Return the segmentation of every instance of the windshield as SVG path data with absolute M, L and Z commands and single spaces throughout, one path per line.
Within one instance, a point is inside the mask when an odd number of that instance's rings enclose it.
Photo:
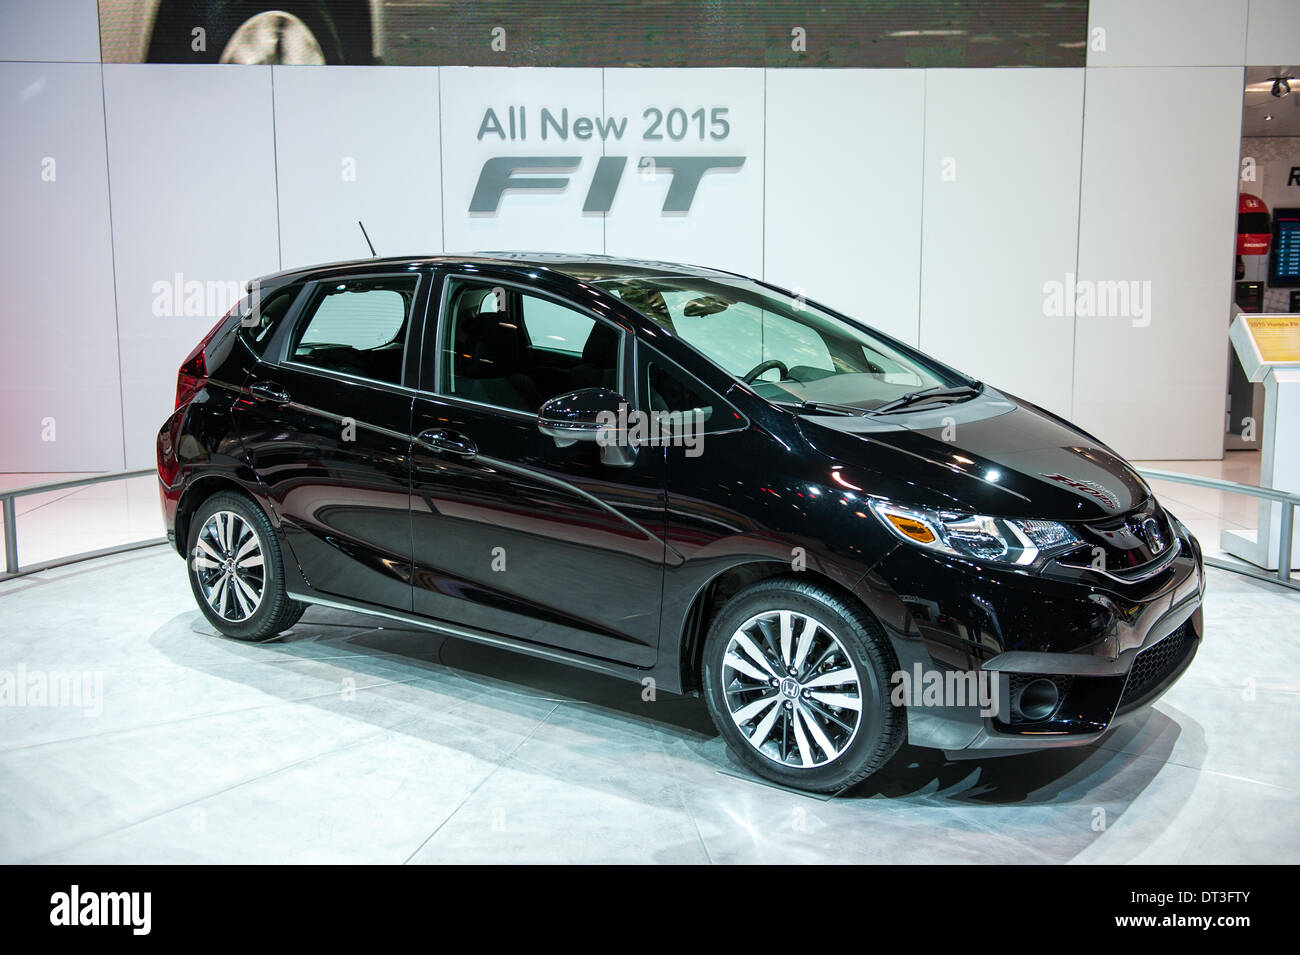
M 795 297 L 775 292 L 743 278 L 688 276 L 657 276 L 608 279 L 595 283 L 699 351 L 737 379 L 748 382 L 755 392 L 773 402 L 794 403 L 808 402 L 847 405 L 870 411 L 918 391 L 965 386 L 970 383 L 936 365 L 924 363 L 863 329 Z

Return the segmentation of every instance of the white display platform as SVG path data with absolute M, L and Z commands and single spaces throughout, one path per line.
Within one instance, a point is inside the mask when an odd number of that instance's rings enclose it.
M 1300 314 L 1249 314 L 1238 311 L 1230 328 L 1230 338 L 1249 381 L 1264 383 L 1265 397 L 1263 429 L 1259 434 L 1261 453 L 1260 485 L 1300 494 Z M 1282 504 L 1260 500 L 1257 530 L 1225 530 L 1221 536 L 1221 547 L 1228 553 L 1268 570 L 1277 570 Z M 1300 532 L 1293 533 L 1292 568 L 1300 567 Z

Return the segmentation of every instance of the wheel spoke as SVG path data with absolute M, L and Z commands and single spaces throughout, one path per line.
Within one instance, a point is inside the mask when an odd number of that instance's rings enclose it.
M 724 658 L 724 666 L 734 669 L 754 679 L 764 683 L 769 681 L 770 675 L 752 664 L 734 652 L 728 652 Z
M 224 610 L 228 576 L 222 575 L 217 580 L 213 586 L 210 596 L 209 602 L 211 607 L 221 616 L 226 615 Z
M 742 725 L 748 722 L 768 707 L 778 702 L 779 695 L 773 694 L 751 702 L 732 713 L 733 718 L 738 725 Z
M 852 733 L 857 717 L 854 713 L 847 714 L 847 720 L 841 717 L 834 711 L 823 706 L 813 699 L 803 699 L 803 705 L 812 715 L 820 719 L 823 726 L 833 725 L 848 733 Z
M 803 707 L 798 707 L 800 712 L 806 722 L 809 731 L 818 745 L 827 756 L 828 760 L 834 758 L 839 755 L 839 751 L 826 734 L 816 717 Z
M 233 590 L 236 602 L 243 617 L 245 618 L 251 614 L 251 606 L 244 592 L 245 585 L 237 578 L 232 578 L 234 582 L 234 586 L 228 589 Z
M 251 551 L 258 550 L 258 542 L 256 536 L 247 525 L 243 525 L 242 529 L 247 531 L 248 537 L 239 547 L 234 555 L 236 563 L 240 563 Z
M 776 721 L 783 708 L 779 705 L 773 705 L 760 721 L 749 738 L 752 745 L 759 748 L 766 742 Z
M 807 688 L 828 687 L 837 686 L 856 681 L 856 673 L 850 666 L 839 669 L 820 673 L 804 682 L 803 686 Z
M 796 671 L 803 672 L 803 668 L 812 645 L 814 636 L 818 626 L 815 620 L 808 618 L 799 636 L 792 665 Z
M 255 606 L 260 598 L 260 594 L 247 582 L 237 575 L 232 578 L 236 587 L 236 593 L 241 594 Z
M 805 769 L 814 765 L 812 749 L 803 727 L 802 710 L 796 707 L 793 711 L 792 720 L 797 749 L 801 764 Z
M 857 711 L 861 711 L 861 702 L 860 698 L 840 693 L 812 692 L 810 697 L 826 705 Z
M 747 635 L 740 630 L 733 637 L 733 641 L 767 674 L 769 678 L 776 679 L 780 678 L 765 654 L 761 651 Z
M 781 657 L 782 662 L 788 669 L 791 665 L 791 648 L 793 624 L 790 611 L 782 611 L 779 616 L 779 634 Z

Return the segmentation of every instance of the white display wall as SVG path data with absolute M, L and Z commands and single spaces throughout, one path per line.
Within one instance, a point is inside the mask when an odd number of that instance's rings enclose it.
M 37 15 L 24 5 L 0 6 L 0 162 L 4 207 L 0 471 L 86 471 L 150 465 L 155 431 L 172 407 L 176 367 L 218 316 L 224 289 L 275 269 L 366 255 L 359 218 L 382 254 L 515 249 L 581 251 L 699 263 L 757 275 L 843 309 L 988 381 L 1073 419 L 1126 455 L 1144 459 L 1218 457 L 1221 449 L 1243 63 L 1300 61 L 1293 2 L 1092 0 L 1087 69 L 737 70 L 265 67 L 101 65 L 93 59 L 94 0 L 57 0 Z M 1132 288 L 1142 307 L 1115 316 L 1052 308 L 1052 284 Z M 495 211 L 469 211 L 485 163 L 506 156 L 522 161 Z M 665 200 L 688 162 L 706 165 L 686 211 L 663 211 Z M 604 193 L 591 184 L 623 160 L 607 213 L 583 208 Z M 543 174 L 558 181 L 546 190 L 527 187 Z M 562 165 L 545 171 L 526 167 L 539 159 Z

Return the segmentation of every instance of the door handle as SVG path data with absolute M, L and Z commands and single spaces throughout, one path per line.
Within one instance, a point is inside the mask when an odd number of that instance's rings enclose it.
M 248 388 L 255 400 L 275 403 L 279 405 L 289 404 L 290 398 L 288 393 L 271 382 L 262 381 L 253 383 Z
M 418 440 L 438 451 L 443 451 L 466 457 L 473 457 L 477 452 L 477 448 L 472 440 L 460 433 L 444 429 L 431 429 L 420 434 Z

